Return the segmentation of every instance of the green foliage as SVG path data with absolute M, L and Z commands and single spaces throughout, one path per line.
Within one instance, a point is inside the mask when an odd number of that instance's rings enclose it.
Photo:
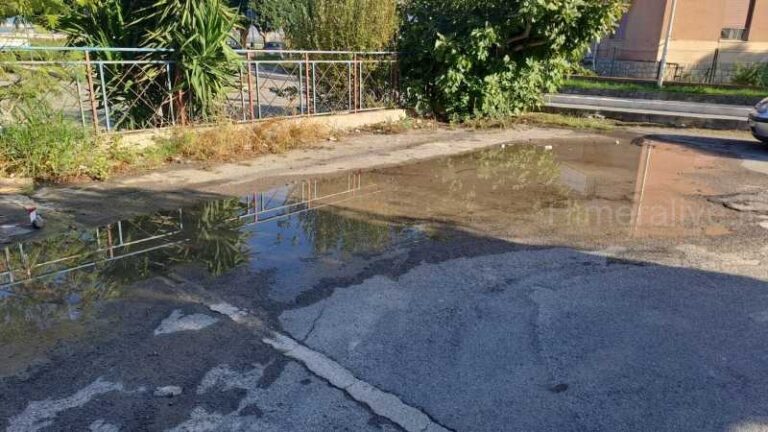
M 626 9 L 626 0 L 587 1 L 583 0 L 408 0 L 402 10 L 402 31 L 400 43 L 402 75 L 407 98 L 420 112 L 433 114 L 442 119 L 461 120 L 474 117 L 501 117 L 518 114 L 538 104 L 542 92 L 553 91 L 562 83 L 568 73 L 583 56 L 591 43 L 613 29 Z
M 227 42 L 237 21 L 237 14 L 221 0 L 94 0 L 76 9 L 64 21 L 62 28 L 70 37 L 70 44 L 80 46 L 161 48 L 174 50 L 163 58 L 173 61 L 172 78 L 174 93 L 183 95 L 175 100 L 177 112 L 183 121 L 190 117 L 200 120 L 211 119 L 218 114 L 221 101 L 234 80 L 236 55 Z M 133 124 L 145 124 L 158 114 L 156 107 L 164 106 L 162 116 L 169 117 L 171 100 L 166 84 L 167 76 L 164 64 L 133 67 L 122 65 L 107 65 L 105 74 L 108 99 L 114 102 L 115 117 Z M 135 53 L 114 52 L 96 54 L 97 60 L 154 60 L 158 55 L 154 53 Z M 142 103 L 135 103 L 137 93 L 141 95 Z
M 0 59 L 3 63 L 0 67 L 0 125 L 11 122 L 23 122 L 30 112 L 52 112 L 52 102 L 59 100 L 76 98 L 76 87 L 73 82 L 82 78 L 81 70 L 76 66 L 69 65 L 65 62 L 72 59 L 72 55 L 67 53 L 57 53 L 21 52 L 0 52 Z M 34 67 L 29 67 L 22 64 L 14 64 L 15 61 L 61 61 L 61 64 L 47 64 Z
M 30 177 L 45 181 L 57 181 L 87 176 L 94 179 L 104 179 L 110 171 L 107 147 L 102 145 L 99 140 L 80 125 L 67 120 L 60 114 L 45 112 L 40 113 L 30 112 L 26 122 L 6 126 L 0 132 L 0 175 Z
M 19 16 L 24 18 L 30 22 L 48 28 L 54 28 L 58 25 L 60 18 L 68 12 L 72 2 L 71 0 L 3 0 L 0 6 L 0 19 L 11 17 Z
M 396 0 L 297 0 L 289 3 L 276 0 L 264 0 L 267 2 L 278 3 L 282 9 L 281 21 L 284 25 L 290 42 L 294 48 L 321 50 L 379 50 L 390 46 L 396 31 L 398 21 Z
M 190 116 L 207 119 L 218 114 L 218 103 L 223 99 L 228 88 L 233 84 L 236 69 L 235 64 L 237 56 L 227 43 L 238 20 L 235 11 L 227 6 L 223 0 L 160 0 L 151 7 L 155 11 L 144 19 L 138 19 L 137 24 L 149 28 L 146 37 L 147 45 L 151 47 L 174 49 L 169 59 L 174 61 L 175 73 L 175 90 L 183 93 L 185 99 L 181 110 L 187 110 Z
M 743 66 L 739 64 L 732 82 L 735 84 L 746 85 L 763 88 L 768 88 L 768 63 L 760 63 L 756 64 Z

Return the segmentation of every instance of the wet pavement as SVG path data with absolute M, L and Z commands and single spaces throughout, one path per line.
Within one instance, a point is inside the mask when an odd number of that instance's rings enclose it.
M 0 427 L 10 431 L 367 431 L 434 430 L 472 431 L 555 430 L 768 430 L 768 290 L 765 252 L 767 210 L 760 204 L 768 179 L 738 159 L 695 142 L 624 134 L 611 137 L 497 146 L 482 151 L 384 168 L 289 179 L 277 187 L 254 187 L 244 196 L 220 199 L 8 245 L 0 257 Z

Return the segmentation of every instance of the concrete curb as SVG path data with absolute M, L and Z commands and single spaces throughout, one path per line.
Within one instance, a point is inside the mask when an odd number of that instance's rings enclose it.
M 700 117 L 688 116 L 677 113 L 648 112 L 624 110 L 586 106 L 573 106 L 553 104 L 542 108 L 543 112 L 573 115 L 575 116 L 589 114 L 601 115 L 607 118 L 633 123 L 642 123 L 683 128 L 693 128 L 717 130 L 731 130 L 748 131 L 749 127 L 746 119 L 740 120 L 725 118 Z

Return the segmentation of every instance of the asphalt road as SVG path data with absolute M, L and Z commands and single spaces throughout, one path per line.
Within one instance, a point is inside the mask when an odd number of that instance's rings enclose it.
M 54 279 L 6 288 L 0 362 L 0 427 L 10 431 L 468 431 L 768 431 L 768 286 L 764 191 L 768 184 L 761 147 L 744 140 L 718 140 L 645 133 L 645 141 L 613 136 L 546 147 L 547 142 L 322 180 L 317 201 L 279 218 L 267 211 L 228 228 L 208 224 L 212 210 L 184 209 L 180 237 L 168 237 L 185 247 L 155 250 L 97 264 L 90 273 L 59 273 Z M 150 217 L 123 222 L 121 234 L 136 240 L 159 231 Z M 244 252 L 242 259 L 212 258 L 204 253 L 227 243 Z M 286 186 L 271 196 L 282 203 L 303 188 Z M 90 231 L 61 243 L 92 246 Z M 632 216 L 594 219 L 583 215 L 625 213 Z M 521 175 L 519 161 L 539 169 Z M 672 208 L 674 217 L 662 219 L 652 217 Z M 93 289 L 110 292 L 91 301 Z M 168 228 L 172 215 L 155 218 Z M 213 263 L 225 268 L 212 275 Z M 41 244 L 24 244 L 32 252 Z

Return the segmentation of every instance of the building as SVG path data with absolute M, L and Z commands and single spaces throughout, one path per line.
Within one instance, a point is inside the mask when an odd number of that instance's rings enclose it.
M 738 64 L 768 62 L 768 0 L 677 0 L 677 9 L 673 25 L 668 61 L 671 78 L 696 80 L 708 77 L 710 81 L 726 81 Z M 615 33 L 601 42 L 597 51 L 597 65 L 600 72 L 607 75 L 649 77 L 655 76 L 662 53 L 671 15 L 673 0 L 633 0 L 631 7 Z

